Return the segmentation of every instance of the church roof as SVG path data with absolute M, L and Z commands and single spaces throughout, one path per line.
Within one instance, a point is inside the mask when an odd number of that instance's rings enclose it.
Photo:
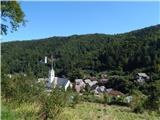
M 65 87 L 66 85 L 69 81 L 68 79 L 64 78 L 57 78 L 57 87 Z

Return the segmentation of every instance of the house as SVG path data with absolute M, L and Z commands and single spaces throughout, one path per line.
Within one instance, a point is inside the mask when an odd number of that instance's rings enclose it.
M 77 93 L 78 91 L 78 93 L 85 88 L 86 84 L 84 83 L 82 79 L 75 79 L 75 89 Z
M 121 92 L 116 90 L 111 89 L 107 92 L 109 96 L 110 95 L 116 97 L 124 96 L 125 95 Z
M 92 81 L 90 79 L 86 79 L 83 81 L 87 84 L 88 82 L 88 84 Z
M 84 80 L 86 84 L 87 84 L 91 87 L 99 82 L 95 81 L 91 81 L 90 79 L 85 79 L 87 80 Z
M 56 88 L 56 87 L 60 88 L 64 88 L 65 90 L 66 91 L 68 87 L 72 87 L 72 83 L 70 82 L 71 81 L 65 78 L 63 78 L 55 77 L 55 72 L 53 68 L 53 66 L 49 72 L 49 76 L 46 84 L 47 89 L 51 90 L 52 88 Z
M 89 79 L 88 79 L 84 80 L 84 81 L 88 90 L 93 90 L 97 87 L 97 83 L 99 82 L 95 81 L 92 81 Z
M 71 84 L 70 80 L 69 80 L 65 78 L 61 78 L 57 77 L 57 81 L 56 85 L 52 85 L 58 87 L 59 88 L 63 88 L 64 86 L 65 91 L 66 91 L 68 87 L 72 88 L 72 84 Z
M 105 78 L 101 79 L 98 81 L 98 84 L 102 86 L 106 85 L 109 79 L 103 79 Z
M 94 91 L 95 94 L 103 93 L 107 91 L 106 90 L 105 86 L 97 86 Z
M 142 83 L 146 82 L 145 81 L 150 79 L 150 77 L 145 73 L 137 73 L 135 78 L 137 82 Z
M 101 74 L 101 78 L 104 79 L 106 79 L 108 77 L 107 74 Z
M 107 94 L 108 93 L 112 91 L 114 89 L 110 88 L 107 88 L 109 89 L 106 89 Z
M 95 77 L 90 77 L 89 79 L 92 81 L 97 81 L 97 78 Z
M 90 79 L 85 79 L 87 80 L 84 80 L 86 84 L 87 84 L 91 87 L 97 84 L 99 82 L 95 81 L 91 81 Z

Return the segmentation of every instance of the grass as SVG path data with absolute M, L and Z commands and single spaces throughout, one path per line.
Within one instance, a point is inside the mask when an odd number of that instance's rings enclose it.
M 63 111 L 64 120 L 160 120 L 160 116 L 155 116 L 158 115 L 154 112 L 150 113 L 150 114 L 146 112 L 142 114 L 138 114 L 131 112 L 130 108 L 127 107 L 115 106 L 106 105 L 95 103 L 84 102 L 82 103 L 75 106 L 77 107 L 73 108 L 65 108 L 64 113 Z
M 82 102 L 78 104 L 73 108 L 74 107 L 66 107 L 61 115 L 62 117 L 63 115 L 62 120 L 160 120 L 160 114 L 159 116 L 154 112 L 149 112 L 151 113 L 146 112 L 142 114 L 138 114 L 131 112 L 130 108 L 126 107 L 111 105 L 105 105 L 98 103 L 84 102 Z M 2 120 L 34 120 L 39 119 L 39 111 L 40 105 L 36 103 L 24 103 L 15 107 L 15 105 L 13 104 L 8 105 L 2 103 L 2 107 L 1 105 L 2 111 Z
M 25 103 L 18 105 L 17 105 L 13 103 L 10 103 L 8 106 L 6 103 L 2 102 L 1 111 L 2 109 L 1 114 L 1 119 L 4 120 L 34 120 L 38 119 L 38 117 L 39 105 L 35 103 Z
M 15 120 L 16 116 L 15 117 L 16 112 L 15 114 L 11 109 L 6 106 L 2 105 L 1 108 L 1 119 L 4 120 Z

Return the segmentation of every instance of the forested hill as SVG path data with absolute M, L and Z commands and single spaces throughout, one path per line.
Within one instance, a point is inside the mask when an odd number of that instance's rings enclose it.
M 75 35 L 67 37 L 53 37 L 44 39 L 27 41 L 22 41 L 10 42 L 2 43 L 1 47 L 2 57 L 2 73 L 17 73 L 21 72 L 28 73 L 34 73 L 35 76 L 41 77 L 46 76 L 48 72 L 48 66 L 43 64 L 40 61 L 46 56 L 50 56 L 52 53 L 56 59 L 55 66 L 56 73 L 60 76 L 60 75 L 64 75 L 68 76 L 72 74 L 76 71 L 76 72 L 81 73 L 95 73 L 106 71 L 111 71 L 132 72 L 138 69 L 142 71 L 147 72 L 158 74 L 160 73 L 160 25 L 156 25 L 142 29 L 122 34 L 113 35 L 97 34 L 79 35 Z

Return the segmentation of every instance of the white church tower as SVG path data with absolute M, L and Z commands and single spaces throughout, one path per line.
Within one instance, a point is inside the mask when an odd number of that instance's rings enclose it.
M 50 60 L 51 64 L 51 70 L 50 68 L 47 82 L 46 86 L 47 85 L 48 90 L 52 90 L 50 89 L 58 87 L 60 88 L 64 88 L 65 90 L 66 91 L 69 86 L 72 87 L 72 85 L 70 81 L 71 80 L 69 80 L 65 78 L 63 78 L 55 77 L 55 72 L 53 68 L 53 62 L 54 60 L 52 55 Z M 45 63 L 47 63 L 46 61 Z
M 53 66 L 49 72 L 49 82 L 52 83 L 54 81 L 55 77 L 55 72 L 53 68 Z
M 47 87 L 51 88 L 53 84 L 54 89 L 56 87 L 57 83 L 57 77 L 55 77 L 55 72 L 53 68 L 53 64 L 50 70 L 49 69 L 49 73 L 48 80 Z
M 47 87 L 50 88 L 51 88 L 52 84 L 55 79 L 55 72 L 53 68 L 53 56 L 51 56 L 51 61 L 50 59 L 51 65 L 51 69 L 49 71 L 47 83 Z M 47 63 L 47 57 L 45 57 L 45 63 Z
M 55 79 L 55 72 L 53 68 L 53 59 L 54 61 L 53 56 L 51 56 L 51 61 L 50 59 L 51 63 L 51 69 L 49 71 L 48 82 L 51 84 Z

